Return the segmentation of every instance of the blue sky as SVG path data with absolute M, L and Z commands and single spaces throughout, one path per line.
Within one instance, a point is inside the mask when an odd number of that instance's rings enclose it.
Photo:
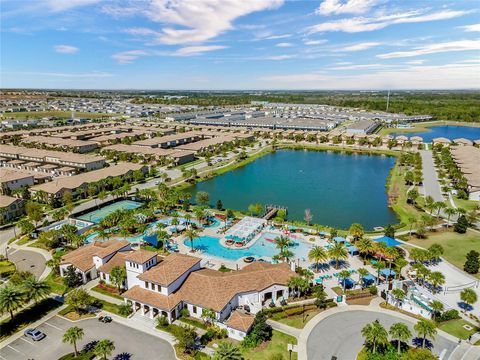
M 1 62 L 0 87 L 114 89 L 423 89 L 459 89 L 480 87 L 480 9 L 478 1 L 456 1 L 318 0 L 304 1 L 258 0 L 0 0 L 1 26 L 0 38 Z

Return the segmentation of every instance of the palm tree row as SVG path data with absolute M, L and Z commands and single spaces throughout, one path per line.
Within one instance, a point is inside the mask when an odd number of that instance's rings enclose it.
M 388 331 L 377 321 L 364 326 L 361 331 L 362 335 L 365 339 L 365 343 L 372 348 L 372 352 L 376 353 L 379 346 L 384 346 L 388 344 L 390 334 L 391 339 L 397 341 L 397 352 L 400 353 L 401 349 L 401 343 L 406 342 L 412 337 L 412 333 L 407 325 L 403 323 L 396 323 L 392 325 Z M 421 319 L 414 325 L 414 329 L 417 334 L 422 340 L 422 348 L 425 348 L 426 340 L 428 338 L 434 339 L 437 333 L 436 327 L 433 321 L 426 319 Z
M 0 313 L 8 312 L 12 320 L 14 317 L 14 312 L 22 307 L 31 301 L 33 301 L 35 305 L 41 300 L 47 297 L 50 293 L 50 287 L 46 282 L 38 280 L 32 275 L 24 279 L 20 285 L 8 285 L 0 289 Z

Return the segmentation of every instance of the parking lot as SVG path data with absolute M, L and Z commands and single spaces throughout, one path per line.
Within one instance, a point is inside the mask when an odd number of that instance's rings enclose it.
M 175 358 L 173 349 L 168 342 L 156 337 L 115 322 L 107 324 L 100 323 L 96 318 L 81 321 L 73 323 L 66 320 L 56 315 L 36 328 L 47 334 L 45 338 L 37 342 L 23 336 L 1 349 L 0 350 L 0 360 L 24 360 L 28 359 L 41 360 L 53 360 L 73 351 L 73 345 L 62 343 L 62 337 L 64 333 L 69 327 L 76 326 L 81 327 L 84 331 L 84 338 L 77 344 L 79 351 L 87 343 L 104 339 L 108 339 L 114 342 L 115 349 L 110 359 L 114 359 L 118 355 L 122 354 L 121 359 L 157 359 L 159 358 L 167 360 Z

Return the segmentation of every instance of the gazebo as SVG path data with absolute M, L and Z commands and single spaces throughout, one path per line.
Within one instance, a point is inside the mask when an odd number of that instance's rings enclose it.
M 393 238 L 387 236 L 383 236 L 375 239 L 372 239 L 376 242 L 380 242 L 385 244 L 386 246 L 393 247 L 400 245 L 402 243 Z

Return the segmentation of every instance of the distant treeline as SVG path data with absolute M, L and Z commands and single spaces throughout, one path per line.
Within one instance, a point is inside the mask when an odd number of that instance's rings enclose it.
M 194 92 L 192 93 L 181 93 L 189 98 L 171 99 L 165 99 L 161 97 L 135 97 L 134 102 L 139 103 L 154 103 L 174 105 L 197 105 L 202 107 L 217 106 L 227 106 L 249 104 L 254 101 L 282 102 L 296 104 L 322 104 L 382 111 L 386 111 L 387 92 L 291 92 L 277 92 L 261 94 L 250 94 L 242 92 L 204 93 Z M 437 92 L 429 91 L 398 92 L 391 92 L 390 99 L 389 112 L 396 113 L 403 113 L 407 115 L 432 115 L 435 119 L 470 122 L 480 122 L 480 92 L 468 91 Z

